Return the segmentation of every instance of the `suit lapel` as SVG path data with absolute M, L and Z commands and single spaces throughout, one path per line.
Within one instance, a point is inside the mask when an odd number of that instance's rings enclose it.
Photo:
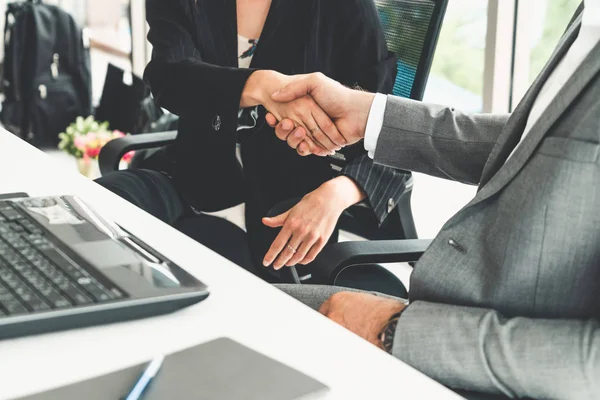
M 201 10 L 201 17 L 197 27 L 204 46 L 208 52 L 205 56 L 210 56 L 210 61 L 222 66 L 237 67 L 238 63 L 237 14 L 237 0 L 198 0 L 198 6 Z M 295 37 L 294 31 L 298 29 L 296 21 L 302 20 L 299 14 L 308 10 L 312 1 L 273 0 L 255 52 L 251 64 L 250 68 L 263 68 L 273 64 L 273 55 L 284 56 L 281 52 L 291 43 L 282 42 L 281 37 Z
M 470 205 L 478 203 L 490 197 L 506 186 L 524 166 L 532 155 L 542 139 L 596 74 L 600 71 L 600 43 L 598 43 L 546 109 L 510 159 L 504 162 L 518 142 L 534 101 L 545 82 L 556 65 L 557 61 L 550 62 L 541 76 L 545 76 L 545 80 L 539 79 L 534 90 L 529 93 L 526 102 L 529 107 L 521 113 L 526 117 L 516 126 L 507 126 L 507 129 L 523 126 L 519 133 L 505 131 L 506 138 L 504 138 L 503 143 L 496 152 L 497 154 L 491 165 L 496 166 L 497 171 L 481 189 Z M 563 42 L 553 58 L 560 60 L 576 38 L 580 23 Z
M 222 17 L 211 22 L 214 23 L 222 24 L 223 44 L 221 51 L 226 52 L 227 56 L 226 63 L 227 61 L 227 66 L 236 67 L 238 66 L 238 56 L 237 23 L 237 4 L 236 0 L 220 0 L 214 3 L 222 2 L 223 6 L 222 13 L 223 13 Z
M 283 58 L 285 49 L 281 47 L 292 45 L 281 40 L 282 37 L 288 37 L 293 38 L 297 36 L 292 32 L 298 21 L 303 19 L 297 14 L 304 3 L 309 1 L 272 0 L 271 6 L 268 13 L 259 41 L 251 63 L 250 68 L 268 68 L 268 66 L 273 64 L 273 54 Z

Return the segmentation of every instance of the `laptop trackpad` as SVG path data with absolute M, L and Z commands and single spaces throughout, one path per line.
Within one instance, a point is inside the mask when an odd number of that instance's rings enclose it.
M 107 268 L 134 264 L 138 264 L 142 261 L 134 255 L 131 251 L 118 243 L 111 240 L 101 240 L 99 241 L 78 243 L 69 246 L 80 256 L 86 260 L 89 263 L 99 268 Z

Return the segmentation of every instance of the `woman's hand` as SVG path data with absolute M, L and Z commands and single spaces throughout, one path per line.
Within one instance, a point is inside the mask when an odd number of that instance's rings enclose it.
M 249 107 L 259 104 L 263 105 L 278 122 L 289 118 L 295 126 L 304 128 L 305 134 L 305 141 L 310 150 L 314 150 L 317 155 L 325 156 L 338 150 L 346 144 L 345 140 L 329 117 L 315 102 L 310 96 L 301 97 L 288 103 L 278 103 L 272 99 L 272 94 L 301 77 L 287 76 L 274 71 L 262 70 L 253 73 L 248 80 L 242 94 L 240 107 Z
M 325 183 L 315 190 L 307 195 L 294 207 L 285 213 L 272 218 L 264 218 L 263 223 L 267 226 L 273 228 L 283 227 L 271 246 L 263 261 L 265 266 L 273 265 L 276 270 L 280 270 L 283 266 L 304 265 L 312 262 L 325 246 L 334 230 L 338 220 L 344 210 L 364 199 L 365 195 L 355 182 L 345 176 L 340 176 Z
M 299 155 L 304 157 L 311 155 L 311 148 L 314 148 L 315 146 L 311 139 L 307 137 L 305 129 L 301 127 L 295 127 L 294 123 L 290 120 L 286 119 L 282 121 L 277 121 L 275 117 L 272 114 L 268 113 L 265 118 L 268 125 L 275 129 L 276 135 L 280 140 L 285 140 L 292 149 L 296 150 Z

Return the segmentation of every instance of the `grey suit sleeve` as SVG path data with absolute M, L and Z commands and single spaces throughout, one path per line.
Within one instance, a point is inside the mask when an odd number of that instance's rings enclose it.
M 509 114 L 467 114 L 448 107 L 438 106 L 392 96 L 388 96 L 383 126 L 378 140 L 374 159 L 377 163 L 395 168 L 414 171 L 471 184 L 479 184 L 484 166 L 508 119 Z
M 520 318 L 505 318 L 496 312 L 489 310 L 416 301 L 409 306 L 400 318 L 394 343 L 393 354 L 405 362 L 443 384 L 455 388 L 520 397 L 575 400 L 596 398 L 600 392 L 600 323 L 596 320 L 551 320 Z

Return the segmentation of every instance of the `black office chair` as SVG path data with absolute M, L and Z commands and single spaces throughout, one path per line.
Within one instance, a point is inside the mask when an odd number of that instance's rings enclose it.
M 388 47 L 397 57 L 397 73 L 392 95 L 422 101 L 432 63 L 437 42 L 441 28 L 447 5 L 447 0 L 375 0 L 382 24 Z M 418 239 L 411 208 L 411 202 L 413 182 L 411 177 L 406 183 L 406 187 L 398 202 L 394 213 L 390 214 L 384 226 L 380 228 L 373 226 L 366 226 L 363 222 L 366 218 L 360 218 L 360 213 L 365 214 L 367 210 L 354 209 L 353 215 L 347 212 L 342 215 L 339 223 L 340 229 L 353 233 L 370 240 L 399 239 Z
M 380 16 L 389 49 L 398 56 L 398 71 L 392 94 L 417 100 L 422 100 L 448 0 L 375 0 Z M 417 235 L 411 210 L 412 179 L 406 183 L 406 189 L 396 207 L 397 212 L 389 215 L 386 230 L 379 230 L 374 227 L 366 227 L 353 215 L 346 213 L 340 220 L 340 228 L 371 240 L 397 238 L 417 239 Z M 176 131 L 130 136 L 109 142 L 102 150 L 99 156 L 99 165 L 102 176 L 118 169 L 121 158 L 128 152 L 162 147 L 174 143 L 177 135 Z

